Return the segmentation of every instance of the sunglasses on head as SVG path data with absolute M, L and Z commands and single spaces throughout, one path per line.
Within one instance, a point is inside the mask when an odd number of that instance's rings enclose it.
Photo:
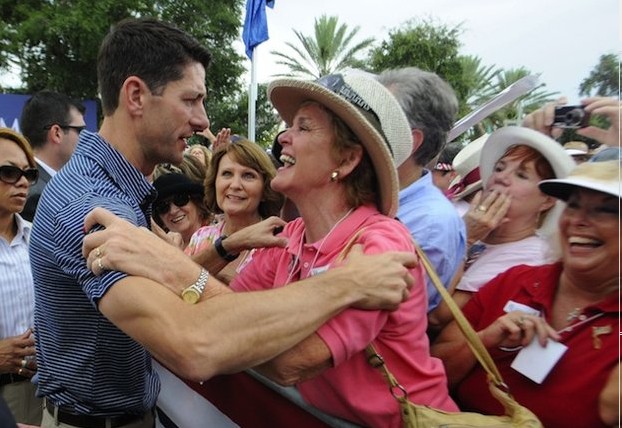
M 178 207 L 182 207 L 188 204 L 190 200 L 190 194 L 177 194 L 171 198 L 161 201 L 154 205 L 154 212 L 159 215 L 165 214 L 169 211 L 171 203 Z
M 32 185 L 37 181 L 39 174 L 38 169 L 34 168 L 27 168 L 23 170 L 15 166 L 5 165 L 0 167 L 0 180 L 8 184 L 15 184 L 24 176 L 28 182 Z

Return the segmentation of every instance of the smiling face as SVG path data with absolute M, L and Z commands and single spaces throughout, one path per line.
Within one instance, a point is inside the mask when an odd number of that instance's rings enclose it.
M 535 224 L 539 214 L 551 208 L 555 202 L 554 198 L 546 195 L 539 190 L 538 184 L 541 180 L 553 177 L 537 172 L 536 160 L 526 160 L 522 157 L 507 154 L 496 163 L 492 173 L 485 185 L 485 193 L 498 192 L 512 197 L 512 201 L 506 217 L 512 219 L 524 219 Z
M 619 198 L 601 192 L 579 188 L 570 195 L 559 222 L 561 245 L 565 270 L 576 273 L 587 274 L 593 278 L 614 279 L 619 276 L 618 266 L 620 238 L 619 233 Z
M 308 103 L 301 106 L 298 110 L 293 120 L 292 126 L 279 136 L 279 141 L 282 146 L 281 157 L 284 166 L 278 169 L 277 176 L 271 181 L 271 187 L 275 190 L 284 194 L 294 202 L 299 198 L 308 196 L 310 192 L 324 188 L 330 184 L 331 173 L 337 168 L 338 164 L 332 151 L 335 138 L 331 119 L 328 112 L 315 103 Z
M 23 175 L 16 183 L 12 184 L 6 183 L 0 180 L 0 216 L 11 215 L 22 211 L 25 204 L 29 187 L 29 183 Z M 17 143 L 8 139 L 0 138 L 0 166 L 8 165 L 17 167 L 23 170 L 30 167 L 27 156 Z
M 148 164 L 154 166 L 160 163 L 170 163 L 177 164 L 181 163 L 188 139 L 195 132 L 201 131 L 207 127 L 208 121 L 205 109 L 203 104 L 206 92 L 205 85 L 205 71 L 202 65 L 198 63 L 191 63 L 184 68 L 183 79 L 169 82 L 160 93 L 154 93 L 145 88 L 143 93 L 144 99 L 144 106 L 142 110 L 143 120 L 139 134 L 142 154 Z
M 219 163 L 215 181 L 216 201 L 219 208 L 224 212 L 226 216 L 235 216 L 243 218 L 255 218 L 259 215 L 258 208 L 263 196 L 264 180 L 262 175 L 254 169 L 243 165 L 237 162 L 229 154 L 225 154 L 221 159 Z
M 172 202 L 172 198 L 171 198 L 167 212 L 160 214 L 160 218 L 167 230 L 181 234 L 183 239 L 184 243 L 188 243 L 193 233 L 203 225 L 203 219 L 196 203 L 191 197 L 185 205 L 179 206 Z

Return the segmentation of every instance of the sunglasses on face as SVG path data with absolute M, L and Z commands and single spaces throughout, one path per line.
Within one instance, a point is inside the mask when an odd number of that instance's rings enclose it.
M 5 165 L 0 167 L 0 180 L 8 184 L 15 184 L 24 176 L 31 186 L 33 184 L 37 181 L 39 174 L 38 169 L 34 168 L 27 168 L 23 170 L 15 166 Z
M 190 200 L 190 194 L 178 194 L 169 199 L 160 202 L 154 205 L 154 212 L 159 215 L 165 214 L 169 211 L 171 203 L 180 208 L 188 204 Z
M 77 134 L 79 134 L 88 127 L 84 126 L 86 125 L 79 126 L 73 125 L 67 125 L 57 124 L 61 129 L 66 130 L 75 130 Z M 45 126 L 44 129 L 49 129 L 53 126 L 56 124 L 50 124 L 50 125 Z

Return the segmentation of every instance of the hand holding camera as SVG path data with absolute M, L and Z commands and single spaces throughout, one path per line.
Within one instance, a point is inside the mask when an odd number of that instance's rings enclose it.
M 554 106 L 554 117 L 552 126 L 567 129 L 575 129 L 587 127 L 589 125 L 590 113 L 585 111 L 584 105 L 570 105 L 568 106 Z

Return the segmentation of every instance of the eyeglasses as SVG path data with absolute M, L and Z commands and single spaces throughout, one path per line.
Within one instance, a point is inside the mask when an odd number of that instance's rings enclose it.
M 0 167 L 0 181 L 4 182 L 8 184 L 16 184 L 23 175 L 31 185 L 36 183 L 39 173 L 38 169 L 34 168 L 27 168 L 23 170 L 15 166 L 5 165 Z
M 165 214 L 169 211 L 171 202 L 178 207 L 182 207 L 188 204 L 190 200 L 190 194 L 177 194 L 171 198 L 160 202 L 154 205 L 154 212 L 159 215 Z
M 68 130 L 70 129 L 74 130 L 79 134 L 88 127 L 85 125 L 78 126 L 74 125 L 65 125 L 54 123 L 55 124 L 50 124 L 45 126 L 44 129 L 49 129 L 53 126 L 56 125 L 60 127 L 60 128 L 64 130 Z

